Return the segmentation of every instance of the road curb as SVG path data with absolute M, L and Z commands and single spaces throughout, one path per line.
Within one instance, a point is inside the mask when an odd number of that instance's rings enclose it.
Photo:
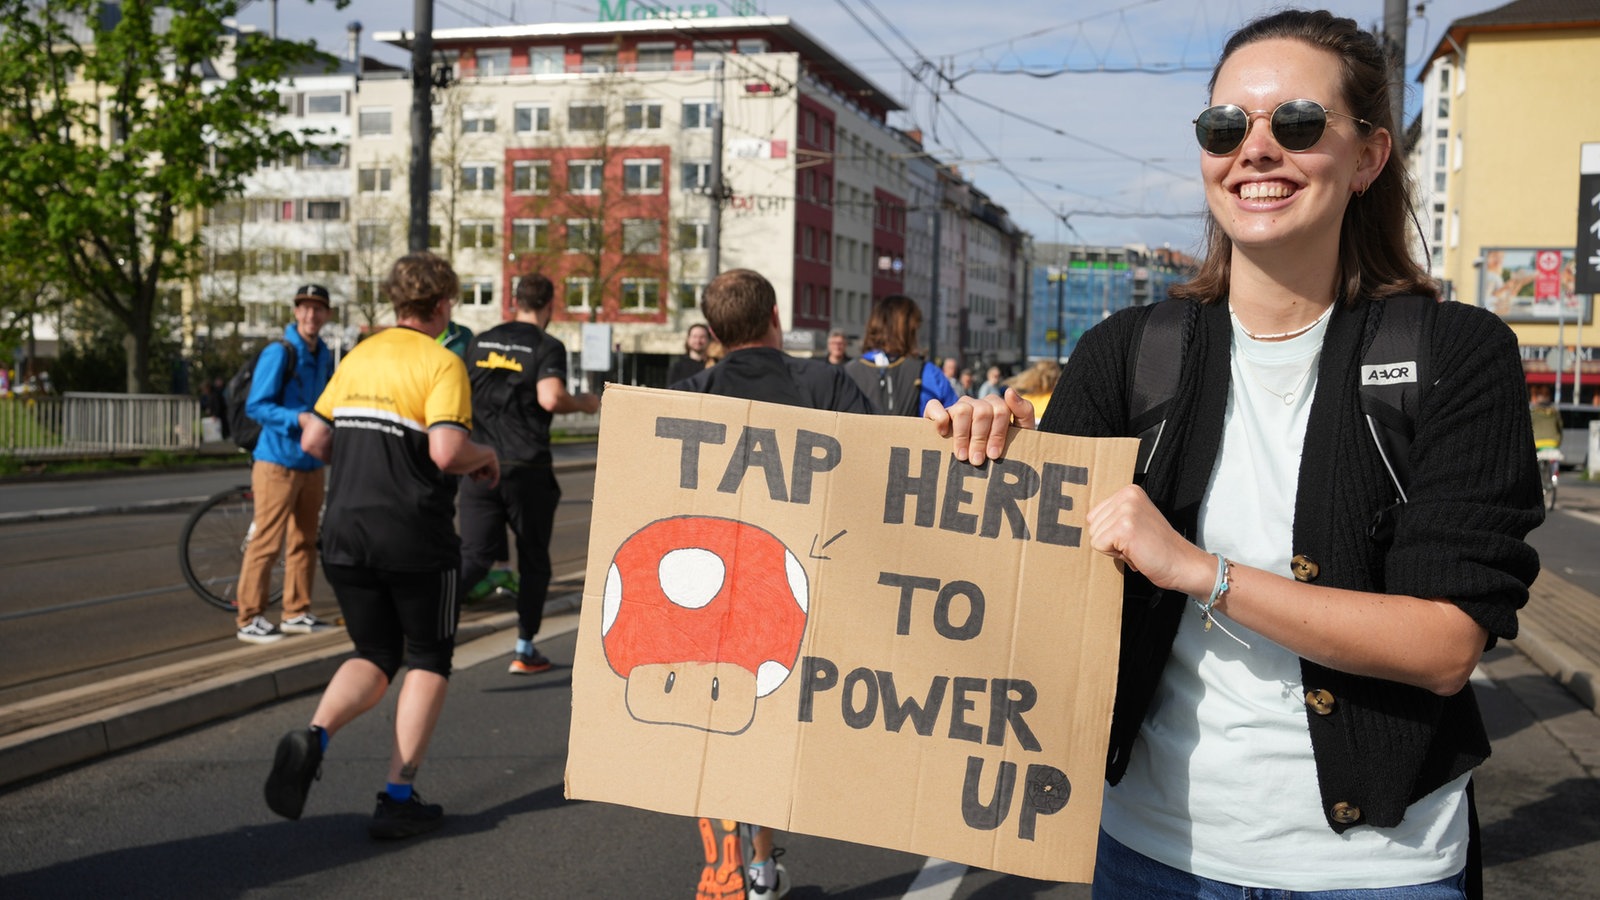
M 1542 671 L 1560 684 L 1590 711 L 1600 712 L 1597 706 L 1596 675 L 1594 664 L 1581 653 L 1564 641 L 1547 633 L 1537 624 L 1525 621 L 1520 624 L 1518 637 L 1511 641 L 1512 646 L 1533 662 Z

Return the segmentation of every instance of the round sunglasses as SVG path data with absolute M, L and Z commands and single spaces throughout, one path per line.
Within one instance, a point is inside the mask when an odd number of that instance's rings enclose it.
M 1212 155 L 1225 155 L 1234 151 L 1244 142 L 1251 120 L 1257 116 L 1268 116 L 1271 134 L 1281 147 L 1290 152 L 1303 152 L 1316 145 L 1325 132 L 1329 115 L 1337 115 L 1353 120 L 1365 131 L 1373 127 L 1371 122 L 1351 115 L 1328 109 L 1315 101 L 1304 99 L 1287 100 L 1271 111 L 1263 110 L 1247 111 L 1233 103 L 1208 107 L 1193 121 L 1196 137 L 1203 150 Z

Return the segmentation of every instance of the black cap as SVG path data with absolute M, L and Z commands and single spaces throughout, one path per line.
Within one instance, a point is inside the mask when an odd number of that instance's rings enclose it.
M 294 304 L 296 305 L 305 300 L 316 300 L 331 308 L 331 297 L 329 292 L 325 287 L 315 284 L 308 284 L 298 288 L 294 298 Z

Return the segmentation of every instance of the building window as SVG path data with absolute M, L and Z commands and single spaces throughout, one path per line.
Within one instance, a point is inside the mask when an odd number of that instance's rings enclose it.
M 460 168 L 461 178 L 460 185 L 462 191 L 491 191 L 495 188 L 496 174 L 496 166 L 491 163 L 465 163 Z
M 459 246 L 464 249 L 476 248 L 481 249 L 492 249 L 495 245 L 495 232 L 494 221 L 486 219 L 467 219 L 461 221 L 459 227 Z
M 617 67 L 617 45 L 613 43 L 583 45 L 581 49 L 581 73 L 602 73 L 616 71 Z
M 391 170 L 387 168 L 363 168 L 358 171 L 358 191 L 364 193 L 387 193 L 391 191 Z
M 682 129 L 710 129 L 712 122 L 713 101 L 707 100 L 695 100 L 693 101 L 684 101 L 682 105 Z
M 674 64 L 674 57 L 675 45 L 670 42 L 641 42 L 637 47 L 637 57 L 636 70 L 641 72 L 648 71 L 672 71 Z
M 574 102 L 568 105 L 568 122 L 570 130 L 579 131 L 600 131 L 605 128 L 606 110 L 603 104 L 588 102 Z
M 386 250 L 390 245 L 390 223 L 374 220 L 362 220 L 357 227 L 357 248 L 364 250 Z
M 1450 114 L 1450 99 L 1446 96 L 1441 96 L 1438 98 L 1437 113 L 1437 118 L 1448 118 Z
M 663 105 L 659 102 L 629 102 L 625 104 L 624 113 L 624 122 L 626 130 L 653 130 L 660 129 L 662 125 L 662 115 Z
M 680 250 L 701 250 L 708 248 L 708 222 L 696 220 L 679 220 L 677 226 L 678 246 Z
M 623 278 L 622 283 L 621 306 L 624 311 L 657 311 L 660 307 L 660 284 L 658 280 L 637 278 Z
M 492 133 L 496 131 L 495 110 L 492 105 L 466 105 L 461 108 L 461 133 Z
M 361 278 L 356 281 L 356 301 L 359 306 L 368 307 L 383 303 L 381 288 L 381 278 Z
M 308 92 L 304 95 L 305 101 L 305 112 L 306 116 L 323 115 L 345 115 L 345 94 L 341 92 Z
M 481 306 L 488 306 L 494 304 L 494 283 L 491 279 L 479 278 L 462 278 L 460 285 L 460 301 L 462 305 Z
M 321 252 L 309 251 L 304 254 L 304 271 L 308 273 L 342 273 L 344 269 L 344 253 L 339 251 L 327 252 Z
M 368 107 L 360 110 L 358 117 L 358 134 L 363 137 L 370 136 L 386 136 L 392 134 L 392 122 L 393 116 L 391 108 L 385 107 Z
M 674 287 L 673 295 L 676 308 L 683 310 L 695 309 L 701 301 L 706 282 L 679 282 Z
M 529 70 L 531 74 L 539 75 L 550 74 L 561 74 L 565 72 L 565 58 L 564 47 L 530 47 L 529 52 Z
M 597 194 L 601 192 L 603 172 L 603 162 L 599 160 L 574 160 L 568 162 L 568 192 L 574 194 Z
M 1455 140 L 1454 165 L 1454 169 L 1459 171 L 1464 164 L 1464 135 L 1458 134 Z
M 680 191 L 696 193 L 707 191 L 711 186 L 711 179 L 710 162 L 682 162 L 680 169 Z
M 593 279 L 585 277 L 573 277 L 565 279 L 563 301 L 567 309 L 585 311 L 591 308 L 591 300 L 593 289 Z
M 1441 169 L 1435 172 L 1434 177 L 1434 189 L 1436 193 L 1444 193 L 1447 189 L 1447 172 Z
M 524 194 L 548 194 L 550 189 L 550 162 L 543 160 L 520 160 L 513 162 L 513 192 Z
M 322 147 L 306 151 L 304 158 L 304 168 L 309 169 L 339 169 L 345 167 L 345 155 L 343 147 Z
M 496 77 L 510 74 L 510 48 L 500 48 L 498 49 L 481 49 L 476 52 L 476 73 L 478 77 Z
M 766 53 L 768 49 L 768 45 L 766 41 L 761 39 L 742 39 L 736 42 L 736 48 L 738 53 L 744 55 L 749 55 Z
M 307 200 L 304 207 L 304 218 L 309 221 L 344 221 L 344 200 Z
M 566 230 L 566 251 L 570 253 L 590 253 L 599 252 L 601 235 L 598 221 L 590 219 L 568 219 L 565 224 Z
M 428 246 L 430 250 L 440 250 L 443 246 L 443 229 L 442 225 L 435 223 L 430 223 L 428 227 Z
M 517 103 L 514 107 L 514 131 L 519 134 L 550 132 L 550 108 L 547 104 Z
M 649 194 L 660 193 L 662 188 L 662 162 L 657 159 L 636 159 L 624 161 L 624 186 L 627 193 L 634 194 Z
M 518 219 L 512 221 L 511 252 L 516 253 L 524 253 L 547 250 L 548 246 L 548 221 L 543 219 Z
M 661 250 L 661 221 L 653 219 L 624 219 L 622 231 L 623 252 L 630 254 L 659 254 Z

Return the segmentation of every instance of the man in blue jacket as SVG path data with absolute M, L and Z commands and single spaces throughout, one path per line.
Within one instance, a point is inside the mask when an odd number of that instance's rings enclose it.
M 313 415 L 312 409 L 332 375 L 332 353 L 318 335 L 332 312 L 329 291 L 319 284 L 301 286 L 294 298 L 294 321 L 285 328 L 284 343 L 273 342 L 258 356 L 245 412 L 263 427 L 253 454 L 254 534 L 246 549 L 238 586 L 237 639 L 257 644 L 280 641 L 286 633 L 314 633 L 331 627 L 310 612 L 310 597 L 317 560 L 318 522 L 324 495 L 323 462 L 301 449 L 302 428 Z M 281 546 L 285 562 L 281 628 L 265 618 L 270 571 L 277 562 Z

